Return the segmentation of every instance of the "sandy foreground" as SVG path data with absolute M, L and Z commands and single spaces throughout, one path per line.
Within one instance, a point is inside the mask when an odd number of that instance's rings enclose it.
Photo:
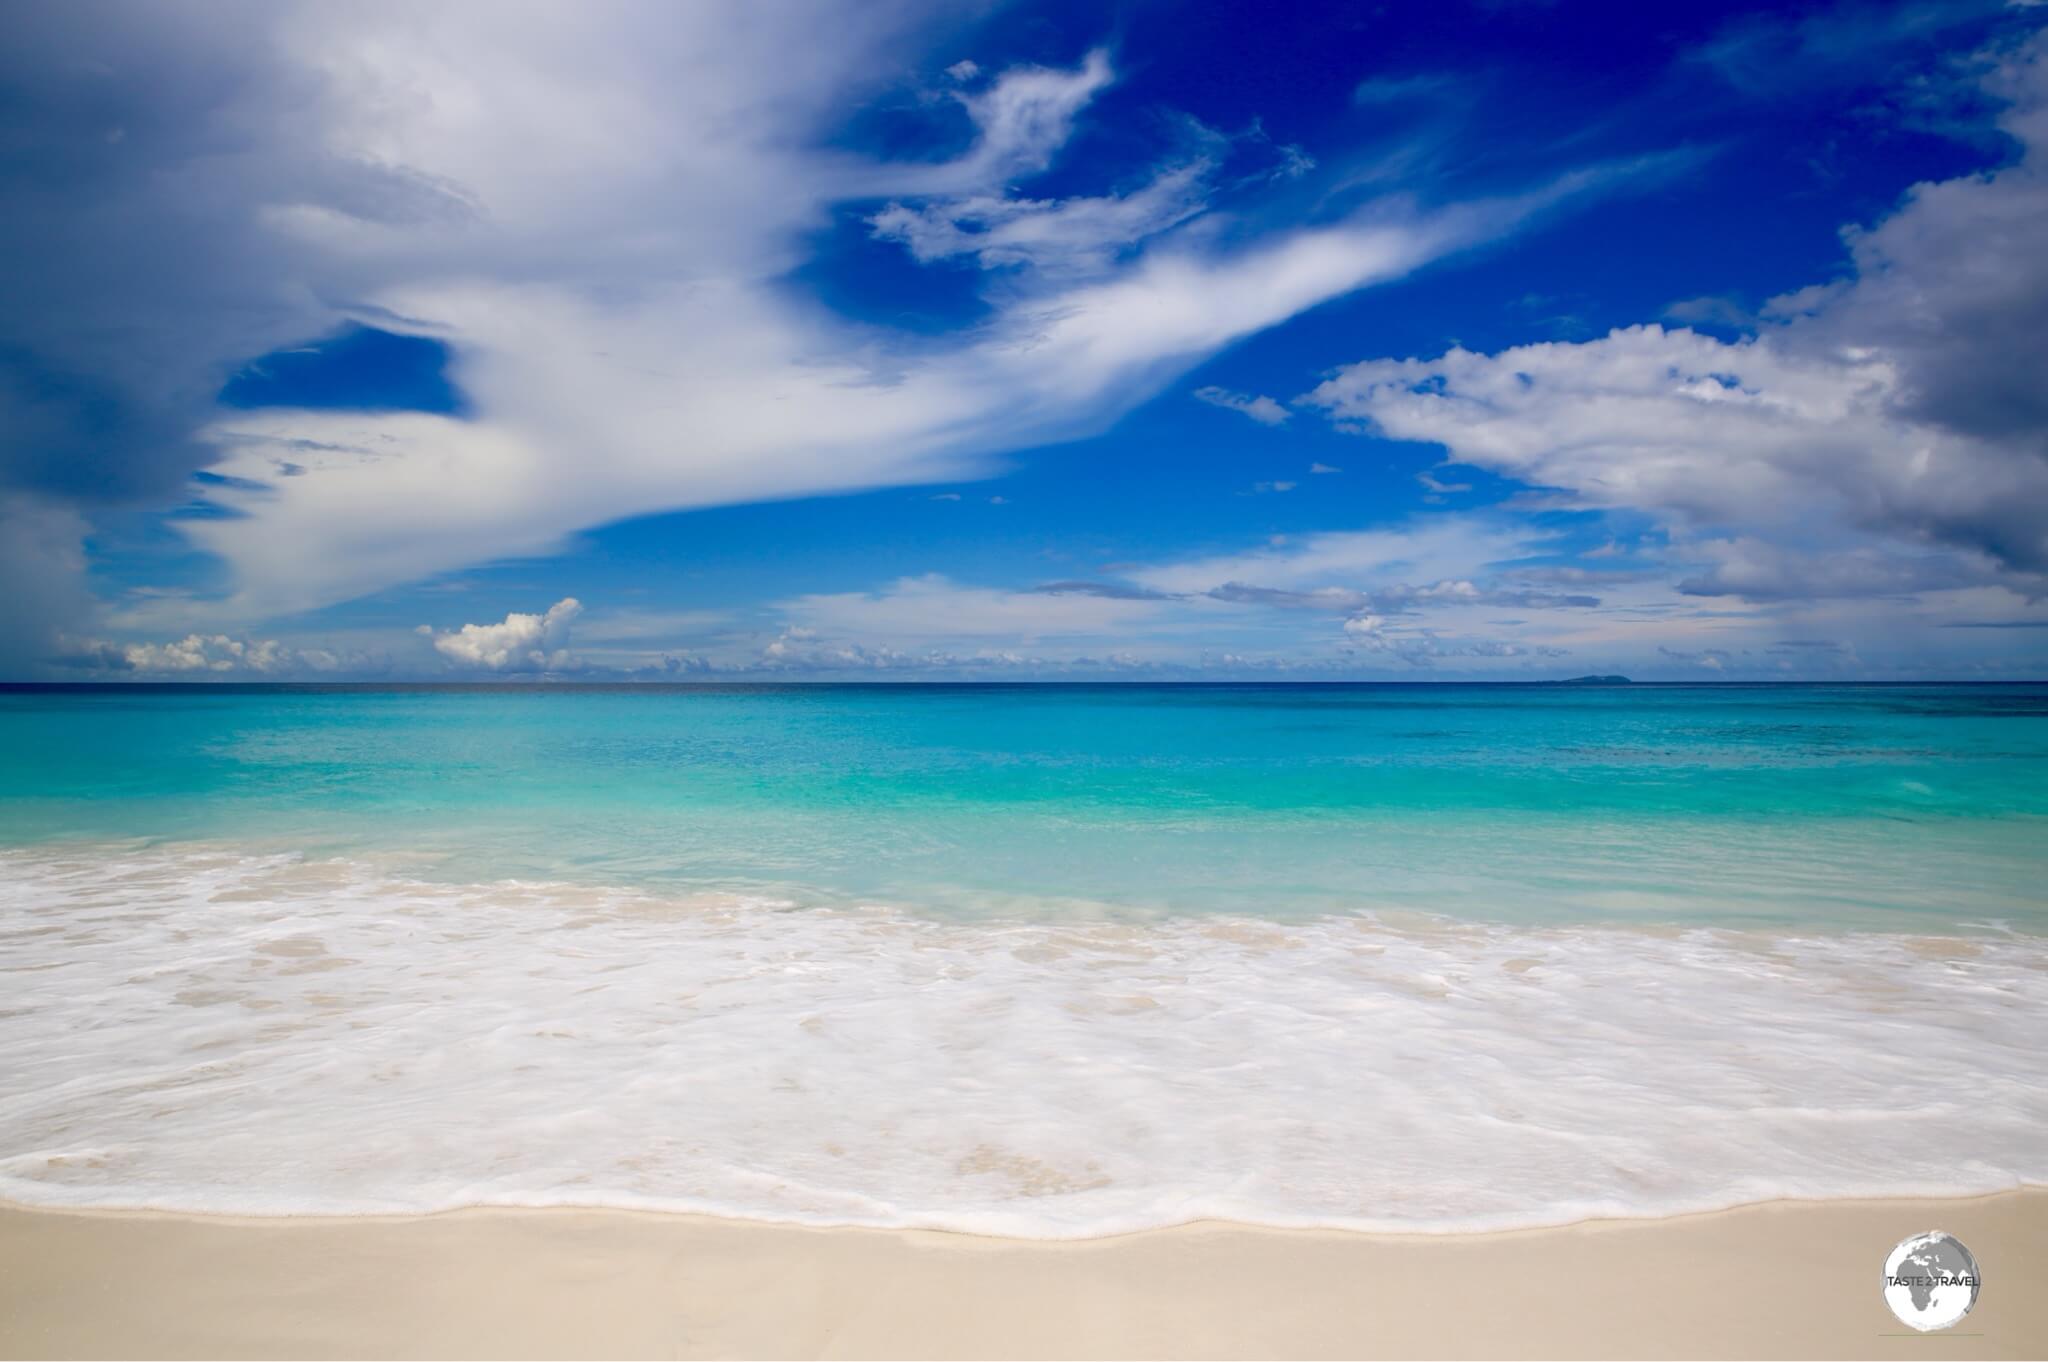
M 1380 1236 L 1207 1224 L 1079 1243 L 1011 1241 L 941 1233 L 798 1228 L 688 1216 L 581 1210 L 475 1210 L 423 1217 L 249 1219 L 141 1213 L 70 1213 L 0 1207 L 0 1354 L 7 1356 L 909 1356 L 1533 1356 L 2040 1357 L 2048 1354 L 2048 1188 L 1971 1199 L 1775 1203 L 1704 1215 L 1494 1234 Z M 1952 1331 L 1922 1336 L 1895 1322 L 1879 1296 L 1884 1255 L 1907 1234 L 1939 1228 L 1959 1236 L 1977 1256 L 1986 1286 L 1976 1310 Z

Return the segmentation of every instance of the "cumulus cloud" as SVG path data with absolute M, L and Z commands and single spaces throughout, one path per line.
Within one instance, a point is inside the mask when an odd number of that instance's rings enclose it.
M 193 632 L 180 639 L 121 643 L 100 639 L 63 639 L 55 661 L 67 672 L 127 674 L 139 679 L 226 680 L 255 678 L 272 679 L 311 676 L 373 673 L 388 666 L 388 658 L 357 652 L 344 653 L 324 648 L 300 649 L 275 639 L 259 639 L 221 634 L 204 635 Z
M 542 614 L 511 612 L 501 622 L 489 624 L 465 624 L 455 631 L 438 632 L 421 625 L 422 634 L 430 638 L 435 651 L 458 665 L 492 671 L 534 671 L 563 670 L 574 663 L 566 649 L 571 624 L 582 612 L 583 606 L 574 598 L 564 598 Z
M 1192 394 L 1195 399 L 1204 403 L 1240 413 L 1263 425 L 1276 426 L 1284 423 L 1290 414 L 1286 407 L 1268 396 L 1240 394 L 1214 385 L 1197 388 Z M 1318 465 L 1316 471 L 1334 471 Z
M 274 640 L 252 641 L 221 635 L 205 637 L 195 634 L 171 643 L 128 645 L 122 652 L 129 667 L 141 671 L 208 671 L 221 672 L 244 670 L 265 673 L 284 669 L 294 661 L 284 648 Z
M 1542 490 L 1537 505 L 1648 511 L 1694 539 L 1712 567 L 1686 584 L 1689 591 L 1768 599 L 1934 589 L 2000 578 L 2022 594 L 2039 594 L 2048 566 L 2048 389 L 2041 381 L 2048 313 L 2048 254 L 2039 247 L 2048 216 L 2048 80 L 2039 37 L 1999 61 L 1990 86 L 2012 102 L 2002 124 L 2022 147 L 2018 160 L 1996 172 L 1918 187 L 1876 227 L 1845 231 L 1854 273 L 1843 281 L 1773 300 L 1759 334 L 1731 341 L 1652 324 L 1621 329 L 1595 341 L 1520 346 L 1489 355 L 1454 349 L 1434 359 L 1375 359 L 1344 368 L 1303 398 L 1343 424 L 1396 439 L 1442 444 L 1457 461 L 1495 470 Z

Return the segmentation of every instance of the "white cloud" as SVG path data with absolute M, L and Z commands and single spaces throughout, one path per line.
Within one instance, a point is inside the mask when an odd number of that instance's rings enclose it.
M 245 670 L 262 673 L 284 670 L 294 661 L 284 648 L 274 640 L 251 641 L 222 635 L 206 637 L 195 634 L 178 641 L 162 644 L 135 644 L 126 646 L 121 652 L 128 665 L 138 671 L 157 672 L 203 671 L 222 672 Z
M 1994 512 L 2002 498 L 2048 493 L 2048 480 L 1967 438 L 1900 419 L 1897 367 L 1876 351 L 1805 354 L 1775 336 L 1731 343 L 1649 324 L 1620 330 L 1594 342 L 1529 344 L 1489 356 L 1455 349 L 1435 360 L 1377 360 L 1349 366 L 1306 397 L 1339 420 L 1360 422 L 1391 438 L 1443 444 L 1457 460 L 1503 472 L 1540 488 L 1558 489 L 1564 505 L 1651 510 L 1707 529 L 1768 523 L 1807 532 L 1816 516 L 1869 528 L 1904 528 L 1943 499 Z
M 131 673 L 154 678 L 193 679 L 281 678 L 381 671 L 388 663 L 388 658 L 361 652 L 343 653 L 330 648 L 297 648 L 275 639 L 258 639 L 221 634 L 206 635 L 194 633 L 175 640 L 118 643 L 102 639 L 63 639 L 59 660 L 66 671 Z
M 613 610 L 598 616 L 579 616 L 574 629 L 580 646 L 609 644 L 658 645 L 695 637 L 730 626 L 731 616 L 723 610 L 634 610 Z
M 1653 325 L 1620 329 L 1597 341 L 1519 346 L 1490 356 L 1456 348 L 1433 360 L 1374 360 L 1346 367 L 1305 397 L 1337 419 L 1397 439 L 1443 444 L 1455 460 L 1501 472 L 1548 492 L 1549 505 L 1649 511 L 1718 563 L 1691 588 L 1779 599 L 1806 578 L 1808 595 L 1872 594 L 1984 581 L 1991 563 L 2023 594 L 2040 590 L 2048 557 L 2048 390 L 2041 382 L 2040 328 L 2048 322 L 2048 180 L 2048 86 L 2039 39 L 2000 66 L 1993 86 L 2015 100 L 2004 124 L 2025 146 L 2021 160 L 1994 173 L 1919 187 L 1877 228 L 1847 231 L 1855 277 L 1774 301 L 1761 335 L 1731 342 Z
M 1437 630 L 1411 625 L 1403 626 L 1375 614 L 1363 614 L 1346 620 L 1342 630 L 1348 646 L 1368 656 L 1396 660 L 1410 668 L 1426 669 L 1443 660 L 1505 660 L 1523 662 L 1533 659 L 1553 659 L 1568 655 L 1568 649 L 1540 644 L 1530 644 L 1497 639 L 1439 635 Z
M 563 670 L 574 663 L 566 649 L 571 624 L 584 608 L 575 598 L 564 598 L 542 614 L 511 612 L 503 621 L 492 624 L 466 624 L 451 632 L 435 632 L 428 626 L 421 626 L 422 632 L 430 637 L 435 650 L 459 665 L 494 671 Z
M 1403 582 L 1443 582 L 1483 577 L 1500 560 L 1523 556 L 1530 536 L 1498 523 L 1462 516 L 1442 516 L 1375 530 L 1319 533 L 1243 553 L 1202 557 L 1138 568 L 1128 574 L 1131 580 L 1156 591 L 1184 596 L 1206 593 L 1231 584 L 1294 592 L 1328 589 L 1355 591 Z
M 956 94 L 980 134 L 974 147 L 961 161 L 930 173 L 923 192 L 956 191 L 998 186 L 1046 168 L 1070 135 L 1076 116 L 1115 78 L 1106 50 L 1092 50 L 1077 69 L 1065 70 L 1031 66 L 1009 69 L 979 94 Z
M 279 4 L 234 11 L 189 7 L 127 11 L 134 23 L 92 23 L 61 7 L 28 17 L 10 37 L 16 68 L 42 73 L 24 87 L 54 111 L 92 108 L 134 130 L 118 154 L 79 160 L 63 118 L 24 121 L 73 191 L 66 201 L 25 205 L 0 227 L 0 271 L 18 302 L 0 322 L 0 341 L 75 379 L 79 398 L 7 411 L 18 477 L 168 497 L 200 462 L 235 480 L 206 491 L 228 514 L 179 524 L 226 567 L 227 599 L 165 606 L 153 623 L 223 627 L 306 610 L 491 559 L 554 552 L 576 531 L 639 513 L 986 475 L 1000 452 L 1097 430 L 1221 347 L 1342 293 L 1385 280 L 1510 229 L 1596 179 L 1576 176 L 1516 198 L 1430 210 L 1384 201 L 1312 230 L 1196 231 L 1197 163 L 1186 159 L 1136 194 L 988 208 L 1007 247 L 1034 259 L 1092 262 L 1001 293 L 987 324 L 946 337 L 890 333 L 832 316 L 790 293 L 786 281 L 835 203 L 864 200 L 1011 202 L 1011 185 L 1049 165 L 1113 70 L 1099 51 L 1072 69 L 1018 68 L 950 93 L 975 130 L 969 150 L 946 163 L 881 163 L 831 145 L 922 13 L 915 5 L 835 10 L 833 43 L 816 43 L 817 14 L 799 7 L 603 5 L 535 9 Z M 222 373 L 266 350 L 304 340 L 349 317 L 444 340 L 470 411 L 464 416 L 207 408 Z M 1137 235 L 1146 249 L 1127 259 L 1112 247 Z M 142 470 L 111 478 L 109 458 Z
M 916 207 L 894 202 L 869 220 L 875 237 L 902 242 L 915 258 L 925 262 L 972 254 L 983 269 L 1023 266 L 1072 275 L 1106 272 L 1122 251 L 1202 213 L 1213 163 L 1204 157 L 1160 169 L 1149 183 L 1127 195 L 1039 200 L 983 195 L 943 200 Z
M 1021 645 L 1118 638 L 1161 613 L 1158 601 L 1006 590 L 955 583 L 938 573 L 900 579 L 880 591 L 806 595 L 781 602 L 776 609 L 809 637 L 854 638 L 904 649 L 956 645 L 963 640 L 1009 640 Z
M 466 338 L 460 374 L 481 415 L 471 422 L 420 414 L 250 413 L 214 427 L 224 455 L 215 471 L 268 486 L 222 485 L 213 496 L 242 515 L 189 523 L 187 533 L 234 566 L 239 589 L 228 609 L 256 615 L 302 609 L 488 558 L 550 552 L 571 531 L 636 513 L 984 473 L 988 452 L 1087 430 L 1220 345 L 1340 291 L 1400 274 L 1479 231 L 1481 215 L 1309 231 L 1231 258 L 1189 250 L 1150 255 L 1127 274 L 1025 304 L 961 349 L 898 357 L 883 382 L 872 350 L 829 359 L 829 335 L 770 297 L 724 283 L 644 290 L 637 305 L 599 304 L 557 287 L 458 286 L 388 295 L 398 311 L 453 320 Z M 278 481 L 275 468 L 287 457 L 305 472 Z
M 1261 424 L 1272 426 L 1283 424 L 1291 414 L 1284 406 L 1270 397 L 1262 395 L 1255 396 L 1238 393 L 1216 386 L 1205 386 L 1194 391 L 1192 395 L 1196 400 L 1225 409 L 1238 412 Z

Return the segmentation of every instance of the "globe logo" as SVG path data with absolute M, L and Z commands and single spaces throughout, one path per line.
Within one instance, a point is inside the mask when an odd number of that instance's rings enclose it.
M 1974 1257 L 1959 1240 L 1942 1231 L 1931 1231 L 1906 1238 L 1891 1251 L 1885 1262 L 1883 1296 L 1896 1318 L 1916 1330 L 1927 1332 L 1950 1328 L 1966 1316 L 1976 1303 L 1982 1282 Z

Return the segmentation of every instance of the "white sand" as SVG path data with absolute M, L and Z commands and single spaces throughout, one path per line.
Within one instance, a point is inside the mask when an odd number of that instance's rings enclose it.
M 479 1210 L 416 1218 L 248 1219 L 0 1208 L 0 1353 L 9 1356 L 1466 1356 L 2040 1357 L 2048 1354 L 2048 1188 L 1964 1200 L 1781 1202 L 1706 1215 L 1497 1234 L 1377 1236 L 1203 1225 L 1072 1244 L 1014 1241 L 935 1233 L 808 1229 L 684 1216 L 577 1210 Z M 1894 1321 L 1879 1296 L 1884 1256 L 1901 1237 L 1935 1227 L 1956 1234 L 1975 1252 L 1986 1282 L 1978 1308 L 1952 1332 L 1920 1336 Z

